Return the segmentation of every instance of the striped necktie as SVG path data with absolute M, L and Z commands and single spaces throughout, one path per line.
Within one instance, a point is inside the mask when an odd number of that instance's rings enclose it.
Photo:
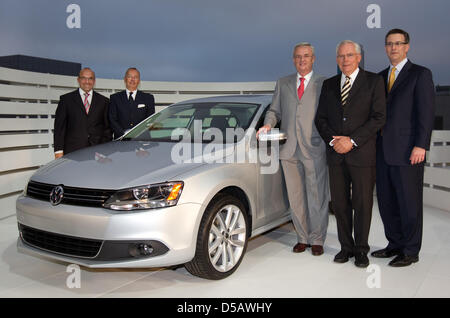
M 84 105 L 86 113 L 87 114 L 89 113 L 90 105 L 88 99 L 88 98 L 90 94 L 88 93 L 84 93 L 85 98 L 84 99 Z
M 341 90 L 341 96 L 342 106 L 345 106 L 346 103 L 349 95 L 349 92 L 351 88 L 350 77 L 346 76 L 346 80 Z

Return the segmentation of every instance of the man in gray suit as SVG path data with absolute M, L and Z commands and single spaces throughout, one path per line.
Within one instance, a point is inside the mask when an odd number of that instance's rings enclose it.
M 328 223 L 328 209 L 329 195 L 328 172 L 326 161 L 326 147 L 316 128 L 314 121 L 322 85 L 325 78 L 314 73 L 312 69 L 315 59 L 314 48 L 311 44 L 303 42 L 295 46 L 293 54 L 293 63 L 298 72 L 282 78 L 277 81 L 272 103 L 266 114 L 264 124 L 258 131 L 258 135 L 271 129 L 281 120 L 281 130 L 287 134 L 287 142 L 280 147 L 280 158 L 285 178 L 294 226 L 298 237 L 298 243 L 293 247 L 293 252 L 297 253 L 304 252 L 306 248 L 312 246 L 312 254 L 317 256 L 323 254 L 323 245 L 325 240 Z

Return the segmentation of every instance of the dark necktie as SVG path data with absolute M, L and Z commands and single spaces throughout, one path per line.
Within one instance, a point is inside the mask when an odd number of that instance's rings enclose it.
M 133 102 L 133 100 L 132 96 L 133 92 L 131 92 L 130 91 L 128 100 L 130 103 Z

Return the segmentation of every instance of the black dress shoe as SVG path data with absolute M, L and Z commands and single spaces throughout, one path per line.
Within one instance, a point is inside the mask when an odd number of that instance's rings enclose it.
M 358 267 L 364 268 L 368 266 L 369 264 L 369 260 L 366 254 L 364 253 L 356 253 L 355 256 L 355 265 Z
M 397 257 L 392 260 L 389 264 L 389 266 L 396 267 L 403 267 L 408 266 L 419 261 L 419 257 L 417 256 L 402 255 L 398 255 Z
M 388 258 L 399 255 L 401 252 L 401 251 L 397 249 L 393 249 L 383 248 L 385 249 L 378 250 L 371 253 L 371 256 L 378 258 Z
M 334 262 L 340 263 L 344 263 L 348 262 L 349 258 L 353 257 L 353 253 L 341 250 L 338 254 L 337 253 L 334 259 Z

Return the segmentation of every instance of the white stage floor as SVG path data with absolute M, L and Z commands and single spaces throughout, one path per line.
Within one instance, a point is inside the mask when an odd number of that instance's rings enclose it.
M 423 245 L 419 262 L 404 268 L 393 268 L 388 266 L 389 259 L 378 259 L 370 257 L 371 271 L 355 267 L 353 258 L 346 264 L 333 263 L 333 257 L 339 250 L 335 218 L 331 214 L 324 255 L 318 257 L 311 255 L 310 249 L 300 255 L 290 252 L 297 240 L 291 222 L 271 231 L 250 240 L 247 252 L 242 263 L 236 272 L 227 279 L 219 281 L 210 281 L 191 276 L 184 268 L 173 269 L 94 270 L 81 268 L 81 288 L 68 288 L 66 282 L 72 272 L 66 272 L 67 265 L 18 253 L 15 246 L 18 234 L 15 216 L 0 220 L 0 298 L 11 297 L 172 297 L 176 298 L 211 297 L 217 298 L 244 297 L 285 297 L 289 298 L 324 297 L 450 297 L 450 213 L 425 206 L 424 213 L 424 231 Z M 375 201 L 370 239 L 371 251 L 386 247 L 386 242 L 377 206 Z

